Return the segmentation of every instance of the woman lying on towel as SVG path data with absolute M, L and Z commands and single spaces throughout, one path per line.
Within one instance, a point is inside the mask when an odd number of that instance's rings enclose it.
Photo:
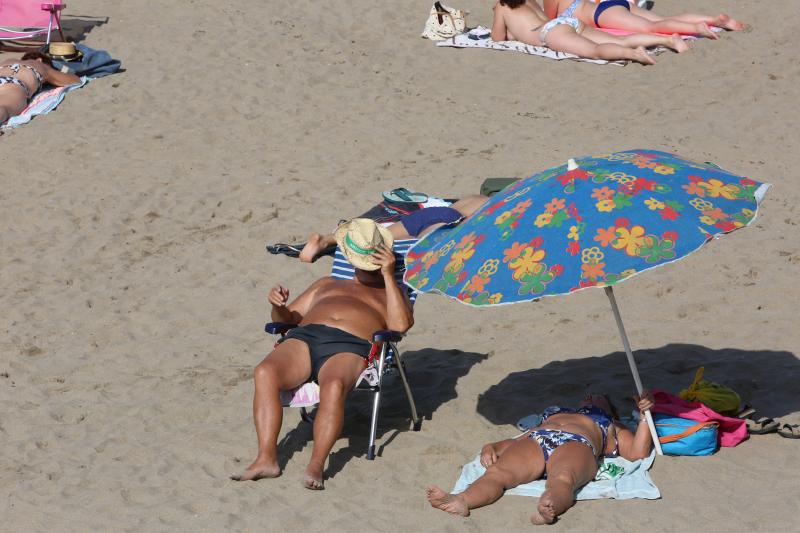
M 418 210 L 401 217 L 400 221 L 394 223 L 387 228 L 395 240 L 420 237 L 445 224 L 455 224 L 476 211 L 487 202 L 488 196 L 474 195 L 465 197 L 446 207 L 430 207 Z M 312 262 L 324 251 L 336 246 L 336 240 L 333 234 L 325 234 L 313 233 L 299 254 L 299 259 L 304 262 Z
M 651 46 L 664 46 L 680 53 L 689 50 L 688 46 L 677 33 L 670 36 L 662 35 L 633 34 L 625 36 L 614 36 L 602 31 L 588 27 L 574 16 L 574 10 L 565 10 L 559 17 L 549 20 L 544 12 L 534 0 L 499 0 L 495 6 L 491 37 L 493 41 L 515 40 L 535 46 L 546 46 L 555 51 L 570 53 L 583 58 L 606 60 L 631 60 L 646 64 L 655 64 L 655 60 L 644 49 Z
M 460 494 L 449 494 L 435 486 L 427 488 L 427 498 L 432 506 L 453 514 L 468 516 L 471 509 L 491 504 L 500 498 L 505 490 L 539 479 L 546 479 L 546 488 L 539 499 L 538 510 L 530 517 L 533 524 L 549 524 L 573 505 L 575 492 L 595 477 L 602 456 L 619 456 L 632 461 L 648 457 L 652 447 L 651 435 L 643 415 L 635 433 L 624 427 L 620 421 L 616 410 L 606 395 L 588 394 L 576 409 L 553 406 L 545 410 L 539 425 L 515 438 L 487 444 L 481 450 L 480 461 L 487 472 Z M 641 414 L 654 406 L 652 396 L 646 391 L 641 398 L 633 397 Z
M 620 29 L 640 33 L 653 33 L 694 35 L 717 39 L 717 35 L 709 27 L 714 26 L 730 30 L 743 30 L 747 26 L 725 14 L 715 16 L 686 13 L 669 17 L 663 17 L 644 9 L 638 8 L 632 0 L 543 0 L 544 12 L 548 18 L 573 17 L 591 27 Z
M 63 73 L 53 68 L 50 59 L 43 54 L 36 52 L 25 53 L 19 60 L 8 60 L 0 61 L 0 124 L 4 123 L 11 117 L 17 115 L 23 111 L 34 94 L 40 90 L 45 83 L 56 86 L 64 86 L 80 82 L 80 78 L 76 75 Z

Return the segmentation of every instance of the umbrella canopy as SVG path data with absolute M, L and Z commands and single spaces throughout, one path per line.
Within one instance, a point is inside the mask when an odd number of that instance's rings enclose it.
M 573 292 L 584 288 L 612 286 L 640 272 L 683 258 L 716 236 L 748 225 L 755 217 L 758 204 L 768 186 L 725 171 L 709 163 L 695 163 L 664 152 L 648 150 L 631 150 L 604 156 L 575 159 L 575 165 L 555 167 L 514 183 L 493 197 L 480 210 L 458 226 L 441 228 L 416 244 L 406 256 L 406 283 L 417 290 L 438 292 L 475 306 L 499 305 Z

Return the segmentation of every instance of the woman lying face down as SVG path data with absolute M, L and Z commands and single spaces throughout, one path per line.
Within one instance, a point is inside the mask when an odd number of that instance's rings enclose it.
M 51 60 L 43 54 L 38 52 L 28 52 L 18 60 L 9 59 L 0 62 L 0 124 L 4 123 L 11 117 L 17 115 L 23 111 L 32 97 L 46 84 L 57 86 L 64 86 L 80 82 L 80 78 L 73 74 L 63 73 L 53 68 Z
M 539 479 L 546 479 L 546 489 L 539 499 L 537 511 L 530 516 L 533 524 L 550 524 L 574 504 L 576 491 L 595 477 L 601 458 L 619 456 L 632 461 L 648 457 L 652 448 L 652 438 L 643 413 L 654 406 L 652 396 L 646 392 L 640 397 L 633 397 L 641 414 L 640 421 L 635 433 L 628 429 L 619 421 L 616 410 L 606 395 L 588 394 L 576 409 L 555 406 L 547 408 L 542 414 L 542 420 L 539 425 L 514 438 L 483 445 L 479 460 L 487 472 L 460 494 L 449 494 L 435 485 L 427 489 L 427 498 L 432 506 L 450 513 L 468 517 L 470 510 L 496 502 L 506 490 Z

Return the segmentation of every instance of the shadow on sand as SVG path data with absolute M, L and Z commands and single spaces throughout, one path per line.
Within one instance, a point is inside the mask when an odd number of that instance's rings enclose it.
M 431 420 L 435 411 L 443 404 L 456 397 L 456 385 L 459 379 L 467 374 L 474 365 L 486 359 L 488 355 L 451 350 L 422 349 L 424 350 L 402 352 L 408 378 L 414 397 L 419 416 L 425 420 Z M 366 457 L 371 416 L 372 394 L 360 391 L 350 394 L 345 409 L 345 424 L 341 435 L 349 440 L 348 445 L 331 454 L 326 471 L 326 478 L 333 478 L 349 460 L 355 457 Z M 381 456 L 385 447 L 401 433 L 411 431 L 410 410 L 399 376 L 394 372 L 384 377 L 377 434 L 377 456 Z M 282 469 L 295 453 L 303 449 L 312 438 L 312 426 L 302 421 L 286 434 L 279 444 L 279 462 Z
M 62 30 L 66 39 L 75 42 L 82 42 L 91 31 L 95 28 L 106 24 L 110 21 L 108 17 L 96 17 L 77 15 L 73 15 L 65 14 L 61 20 Z
M 784 351 L 751 351 L 729 348 L 717 350 L 697 345 L 671 344 L 660 348 L 640 350 L 634 352 L 644 386 L 653 389 L 660 389 L 676 394 L 691 384 L 698 366 L 705 366 L 704 379 L 725 384 L 739 393 L 743 402 L 751 403 L 761 416 L 780 417 L 800 410 L 800 360 L 792 353 Z M 591 356 L 550 363 L 540 368 L 511 374 L 479 396 L 477 412 L 494 424 L 515 424 L 521 418 L 532 413 L 537 413 L 551 405 L 576 405 L 587 391 L 608 393 L 624 414 L 634 408 L 630 396 L 636 392 L 624 352 L 615 352 L 604 356 Z

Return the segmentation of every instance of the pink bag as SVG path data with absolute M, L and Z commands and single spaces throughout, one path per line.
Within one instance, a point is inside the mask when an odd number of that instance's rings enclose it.
M 724 416 L 714 411 L 700 402 L 690 402 L 661 390 L 652 390 L 656 405 L 652 411 L 658 413 L 664 413 L 674 416 L 699 422 L 706 422 L 713 421 L 719 424 L 718 430 L 720 445 L 724 447 L 732 447 L 737 445 L 748 438 L 747 428 L 744 420 Z

